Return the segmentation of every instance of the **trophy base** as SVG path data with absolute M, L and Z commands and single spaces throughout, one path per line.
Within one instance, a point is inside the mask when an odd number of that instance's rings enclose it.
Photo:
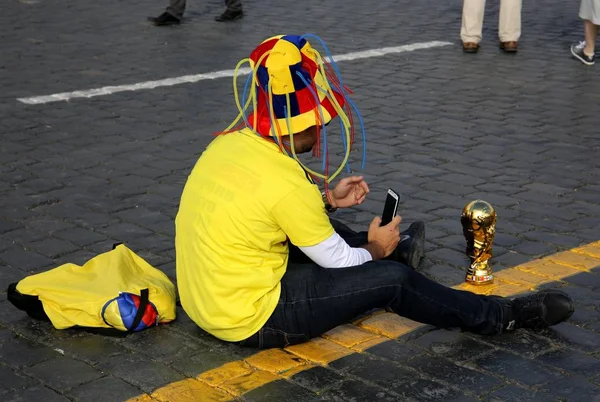
M 473 275 L 467 274 L 465 280 L 468 283 L 472 285 L 486 285 L 490 284 L 494 282 L 494 276 L 493 274 L 481 275 Z

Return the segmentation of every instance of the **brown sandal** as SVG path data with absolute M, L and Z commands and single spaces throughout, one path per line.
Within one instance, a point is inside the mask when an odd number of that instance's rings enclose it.
M 479 49 L 479 44 L 472 42 L 464 42 L 463 45 L 463 52 L 468 53 L 477 53 L 477 52 Z
M 510 41 L 506 42 L 501 42 L 500 45 L 500 49 L 501 49 L 505 52 L 509 53 L 513 53 L 517 52 L 518 47 L 518 43 L 515 41 Z

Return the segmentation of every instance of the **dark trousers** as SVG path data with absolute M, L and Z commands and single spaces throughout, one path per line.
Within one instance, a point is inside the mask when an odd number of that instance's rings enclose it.
M 314 263 L 297 248 L 290 245 L 290 258 L 286 272 L 281 281 L 281 296 L 276 308 L 266 324 L 255 334 L 240 343 L 244 346 L 259 348 L 283 347 L 304 342 L 352 320 L 362 314 L 376 308 L 388 308 L 399 315 L 419 322 L 444 328 L 457 327 L 479 334 L 496 334 L 502 332 L 504 309 L 507 304 L 503 298 L 479 295 L 446 287 L 431 280 L 407 266 L 398 262 L 386 260 L 372 261 L 356 267 L 328 269 L 322 268 Z M 337 233 L 355 248 L 366 243 L 367 234 L 354 232 L 338 222 L 332 221 Z
M 182 19 L 186 6 L 186 0 L 170 0 L 170 3 L 166 10 L 167 12 L 176 17 Z M 241 0 L 225 0 L 225 4 L 227 9 L 233 11 L 242 11 L 242 5 Z

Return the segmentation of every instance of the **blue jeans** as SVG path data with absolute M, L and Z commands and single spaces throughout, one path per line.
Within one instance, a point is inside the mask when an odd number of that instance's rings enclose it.
M 502 333 L 504 310 L 509 305 L 500 297 L 479 295 L 446 287 L 431 280 L 407 266 L 396 261 L 384 260 L 372 261 L 356 267 L 329 269 L 322 268 L 313 262 L 294 246 L 290 246 L 290 257 L 287 270 L 282 279 L 280 300 L 270 318 L 258 332 L 241 342 L 242 346 L 261 348 L 283 347 L 304 342 L 352 320 L 358 316 L 373 309 L 387 308 L 401 316 L 423 323 L 444 328 L 457 327 L 479 334 L 495 334 Z M 350 246 L 357 247 L 366 243 L 367 234 L 354 232 L 338 222 L 331 220 L 338 234 L 346 240 Z

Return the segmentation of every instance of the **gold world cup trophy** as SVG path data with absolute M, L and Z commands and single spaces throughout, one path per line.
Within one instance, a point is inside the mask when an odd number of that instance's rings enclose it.
M 466 282 L 475 285 L 483 285 L 492 283 L 494 279 L 491 268 L 488 262 L 492 255 L 492 247 L 495 235 L 496 217 L 496 212 L 491 204 L 483 200 L 475 200 L 468 203 L 463 209 L 461 216 L 461 222 L 466 242 L 466 253 L 471 262 L 466 275 Z

